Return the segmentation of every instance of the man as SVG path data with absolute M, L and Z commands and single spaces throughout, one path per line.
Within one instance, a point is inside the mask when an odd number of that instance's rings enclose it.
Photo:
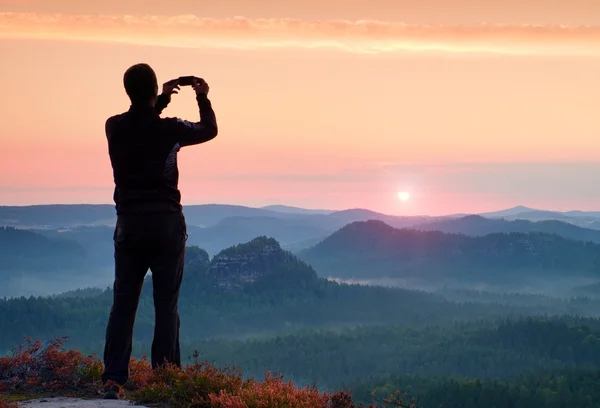
M 203 143 L 215 138 L 218 132 L 215 114 L 207 95 L 210 88 L 203 79 L 194 79 L 192 86 L 196 94 L 201 121 L 193 123 L 177 118 L 159 118 L 160 114 L 180 88 L 178 79 L 165 83 L 159 96 L 156 74 L 148 64 L 136 64 L 124 73 L 124 87 L 131 101 L 130 110 L 107 119 L 105 129 L 115 185 L 114 200 L 116 205 L 117 219 L 114 235 L 115 274 L 113 303 L 106 332 L 104 355 L 105 370 L 102 375 L 104 399 L 118 399 L 128 378 L 134 322 L 142 285 L 147 271 L 151 269 L 155 312 L 155 326 L 151 354 L 152 367 L 156 368 L 168 362 L 180 367 L 178 298 L 183 274 L 184 257 L 187 235 L 178 182 L 177 153 L 181 147 Z

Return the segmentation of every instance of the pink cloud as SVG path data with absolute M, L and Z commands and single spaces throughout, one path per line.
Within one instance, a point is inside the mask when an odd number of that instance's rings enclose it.
M 478 53 L 540 55 L 579 55 L 600 56 L 600 27 L 585 26 L 511 25 L 484 24 L 465 26 L 425 25 L 410 25 L 397 22 L 369 21 L 274 19 L 250 19 L 242 17 L 221 19 L 203 18 L 192 15 L 167 16 L 86 15 L 22 13 L 6 13 L 0 13 L 0 38 L 16 38 L 107 42 L 157 46 L 193 48 L 248 49 L 291 48 L 316 49 L 334 49 L 357 53 L 424 52 Z

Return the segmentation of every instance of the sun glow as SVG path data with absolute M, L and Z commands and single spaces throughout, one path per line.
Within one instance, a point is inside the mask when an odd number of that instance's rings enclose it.
M 410 198 L 410 193 L 408 192 L 398 192 L 397 195 L 399 200 L 405 202 L 409 200 Z

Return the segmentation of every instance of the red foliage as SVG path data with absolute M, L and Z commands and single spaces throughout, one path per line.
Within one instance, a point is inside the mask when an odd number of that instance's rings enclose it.
M 98 382 L 102 369 L 102 362 L 94 356 L 86 356 L 76 350 L 64 351 L 63 346 L 66 338 L 58 338 L 43 344 L 39 340 L 34 342 L 27 338 L 27 346 L 20 345 L 14 352 L 12 357 L 0 358 L 0 392 L 29 392 L 38 393 L 62 391 L 78 391 Z
M 317 388 L 296 386 L 290 381 L 284 381 L 282 376 L 276 376 L 267 372 L 264 380 L 244 379 L 240 370 L 233 368 L 218 369 L 205 362 L 196 361 L 182 369 L 170 366 L 149 373 L 142 387 L 130 395 L 132 399 L 140 403 L 161 403 L 173 408 L 193 407 L 198 408 L 276 408 L 280 407 L 299 408 L 366 408 L 362 405 L 356 406 L 348 392 L 320 393 Z M 374 405 L 367 408 L 376 408 Z
M 0 408 L 19 408 L 17 404 L 13 402 L 8 401 L 1 396 L 0 397 Z
M 129 398 L 140 403 L 163 404 L 172 408 L 274 408 L 278 407 L 301 408 L 365 408 L 361 405 L 357 407 L 348 392 L 322 393 L 311 387 L 300 388 L 278 376 L 267 373 L 264 380 L 244 379 L 240 370 L 233 368 L 219 369 L 205 362 L 195 362 L 181 369 L 169 366 L 153 371 L 146 357 L 138 360 L 132 359 L 130 365 L 130 380 L 125 386 Z M 65 337 L 44 343 L 27 340 L 27 346 L 20 346 L 11 357 L 0 358 L 0 393 L 24 394 L 29 393 L 63 395 L 96 395 L 101 387 L 100 378 L 103 367 L 102 363 L 96 356 L 86 356 L 75 350 L 64 350 Z M 17 406 L 0 399 L 0 408 L 13 408 Z M 377 408 L 373 404 L 368 408 Z

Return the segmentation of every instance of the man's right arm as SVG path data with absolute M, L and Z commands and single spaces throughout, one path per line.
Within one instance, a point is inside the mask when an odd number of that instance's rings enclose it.
M 216 118 L 212 105 L 205 92 L 198 92 L 196 96 L 196 100 L 198 104 L 199 112 L 201 118 L 200 122 L 191 122 L 181 119 L 175 119 L 174 126 L 174 135 L 180 146 L 186 146 L 204 143 L 213 139 L 218 135 L 218 128 Z

